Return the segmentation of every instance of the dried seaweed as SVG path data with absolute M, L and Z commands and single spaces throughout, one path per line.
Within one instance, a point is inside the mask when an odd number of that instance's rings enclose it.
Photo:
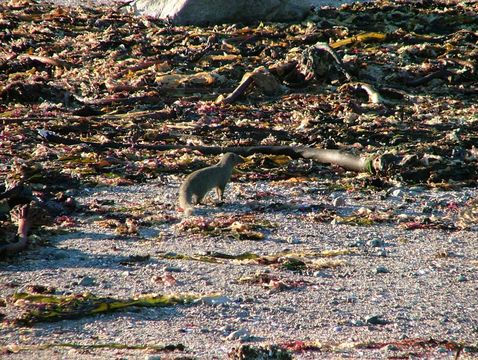
M 342 266 L 346 264 L 344 260 L 321 259 L 319 258 L 327 258 L 346 255 L 352 255 L 357 252 L 352 249 L 338 249 L 334 250 L 314 251 L 289 252 L 285 252 L 273 254 L 260 255 L 255 253 L 248 252 L 240 254 L 234 255 L 217 252 L 208 252 L 204 254 L 197 254 L 191 255 L 172 253 L 168 253 L 157 255 L 161 258 L 168 259 L 186 260 L 222 264 L 232 262 L 237 264 L 246 265 L 251 264 L 256 265 L 269 266 L 280 269 L 299 272 L 306 271 L 312 271 L 327 268 L 332 268 Z
M 45 322 L 76 318 L 122 310 L 132 307 L 159 307 L 172 306 L 180 304 L 188 304 L 202 298 L 203 296 L 191 294 L 163 295 L 156 294 L 142 295 L 138 297 L 130 299 L 117 299 L 109 297 L 99 297 L 89 293 L 68 295 L 58 295 L 19 293 L 15 293 L 7 298 L 7 302 L 21 310 L 21 315 L 14 319 L 3 320 L 12 324 L 29 325 L 39 322 Z

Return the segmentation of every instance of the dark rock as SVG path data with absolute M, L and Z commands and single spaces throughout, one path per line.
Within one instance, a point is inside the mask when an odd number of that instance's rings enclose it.
M 84 278 L 79 281 L 78 285 L 82 286 L 86 286 L 86 287 L 90 286 L 94 286 L 96 283 L 95 279 L 91 277 L 87 276 L 84 277 Z
M 381 316 L 377 315 L 373 315 L 375 316 L 371 316 L 366 319 L 366 323 L 372 325 L 385 325 L 389 323 L 388 321 L 381 318 Z

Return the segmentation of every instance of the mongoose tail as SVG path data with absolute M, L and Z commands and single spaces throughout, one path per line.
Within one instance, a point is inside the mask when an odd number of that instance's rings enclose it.
M 179 205 L 184 212 L 185 217 L 194 213 L 194 204 L 200 203 L 209 191 L 215 189 L 218 199 L 222 201 L 225 188 L 231 176 L 234 166 L 242 163 L 245 161 L 241 157 L 233 153 L 226 153 L 217 164 L 193 172 L 186 177 L 179 190 Z

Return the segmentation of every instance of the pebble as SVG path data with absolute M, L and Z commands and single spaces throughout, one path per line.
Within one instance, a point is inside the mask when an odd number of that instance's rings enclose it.
M 457 280 L 459 281 L 457 282 L 464 282 L 468 280 L 466 276 L 462 275 L 460 275 Z
M 223 333 L 227 333 L 231 332 L 234 328 L 232 325 L 228 324 L 229 325 L 226 325 L 220 328 L 219 331 Z
M 377 266 L 379 267 L 376 267 L 375 271 L 377 274 L 382 273 L 388 273 L 389 271 L 386 267 L 382 266 Z
M 387 251 L 382 249 L 383 250 L 379 250 L 377 253 L 378 256 L 383 257 L 387 257 L 388 253 L 387 255 Z
M 360 320 L 354 320 L 353 322 L 352 320 L 352 325 L 357 326 L 363 326 L 367 324 L 364 321 Z
M 287 237 L 286 240 L 288 243 L 293 244 L 300 244 L 301 242 L 300 240 L 294 237 Z
M 421 269 L 417 270 L 414 274 L 416 276 L 421 276 L 426 275 L 428 271 L 425 269 Z
M 110 282 L 103 280 L 105 281 L 102 281 L 100 288 L 105 289 L 110 289 L 112 286 Z
M 87 276 L 85 276 L 79 281 L 78 285 L 82 286 L 86 286 L 86 287 L 90 286 L 94 286 L 96 283 L 95 279 L 91 277 Z
M 209 305 L 223 305 L 231 302 L 232 301 L 229 297 L 225 296 L 218 296 L 220 297 L 214 296 L 210 296 L 212 297 L 205 297 L 198 300 L 196 301 L 202 303 Z
M 386 351 L 398 351 L 399 349 L 396 345 L 390 344 L 386 346 L 381 350 Z
M 391 194 L 394 197 L 402 197 L 404 195 L 404 191 L 400 189 L 396 189 L 392 191 Z
M 164 267 L 163 271 L 168 272 L 181 272 L 182 270 L 181 268 L 172 266 L 168 266 Z
M 161 356 L 159 355 L 146 355 L 145 358 L 145 360 L 161 360 Z
M 364 240 L 358 239 L 356 240 L 354 240 L 349 242 L 348 241 L 346 245 L 349 247 L 361 247 L 365 244 Z
M 327 271 L 320 270 L 319 271 L 315 271 L 313 274 L 313 276 L 317 277 L 326 278 L 332 278 L 332 275 L 326 272 Z
M 375 315 L 371 316 L 366 319 L 366 323 L 368 324 L 375 325 L 384 325 L 389 323 L 389 322 L 383 319 L 382 319 L 380 315 Z
M 249 311 L 245 310 L 242 310 L 240 311 L 235 315 L 239 318 L 245 318 L 249 316 Z
M 250 334 L 249 331 L 243 328 L 235 331 L 234 331 L 227 336 L 227 340 L 238 340 L 245 341 L 250 338 Z
M 429 206 L 425 205 L 421 210 L 423 214 L 431 214 L 433 210 L 433 208 Z
M 334 207 L 345 206 L 346 202 L 345 198 L 340 196 L 333 199 L 332 204 Z
M 371 247 L 383 247 L 385 244 L 383 240 L 379 239 L 374 239 L 367 241 L 367 245 Z

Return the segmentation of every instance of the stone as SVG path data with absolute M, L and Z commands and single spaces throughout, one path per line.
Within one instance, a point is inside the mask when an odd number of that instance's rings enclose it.
M 379 239 L 374 239 L 367 241 L 367 245 L 371 247 L 383 247 L 385 245 L 383 240 Z
M 379 267 L 376 267 L 375 271 L 377 274 L 384 273 L 388 273 L 389 271 L 386 267 L 382 266 L 377 266 Z
M 366 323 L 372 325 L 384 325 L 390 323 L 386 320 L 382 319 L 380 315 L 375 315 L 371 316 L 366 319 Z
M 397 351 L 399 350 L 399 346 L 398 348 L 397 346 L 392 344 L 389 344 L 383 348 L 384 353 L 385 352 Z
M 210 297 L 205 297 L 197 300 L 197 302 L 203 303 L 207 305 L 223 305 L 231 302 L 231 299 L 226 296 L 208 296 Z
M 95 285 L 96 283 L 94 278 L 87 276 L 85 276 L 79 281 L 78 285 L 82 286 L 86 286 L 86 287 Z
M 345 198 L 340 196 L 333 199 L 332 203 L 334 207 L 344 206 L 346 203 Z
M 152 354 L 151 355 L 147 355 L 145 356 L 145 360 L 161 360 L 161 356 L 160 355 Z
M 164 267 L 163 271 L 166 272 L 182 272 L 182 269 L 179 267 L 169 266 L 165 266 L 167 267 Z
M 388 256 L 387 251 L 383 249 L 379 249 L 379 251 L 377 251 L 377 255 L 381 257 L 386 257 Z
M 173 23 L 177 25 L 197 25 L 218 24 L 231 22 L 235 23 L 239 22 L 246 23 L 261 21 L 283 21 L 300 20 L 308 15 L 313 4 L 314 0 L 236 0 L 232 1 L 218 0 L 138 0 L 131 4 L 132 10 L 139 15 L 143 15 L 150 16 L 162 19 L 168 19 Z M 320 4 L 320 1 L 315 0 L 315 2 Z
M 392 191 L 391 194 L 394 197 L 403 197 L 404 193 L 402 189 L 396 189 Z
M 313 272 L 313 276 L 323 278 L 332 278 L 333 276 L 329 273 L 325 272 L 327 271 L 320 270 L 318 271 Z
M 248 340 L 246 339 L 250 338 L 250 333 L 245 329 L 241 329 L 234 331 L 227 336 L 227 339 L 230 340 Z

